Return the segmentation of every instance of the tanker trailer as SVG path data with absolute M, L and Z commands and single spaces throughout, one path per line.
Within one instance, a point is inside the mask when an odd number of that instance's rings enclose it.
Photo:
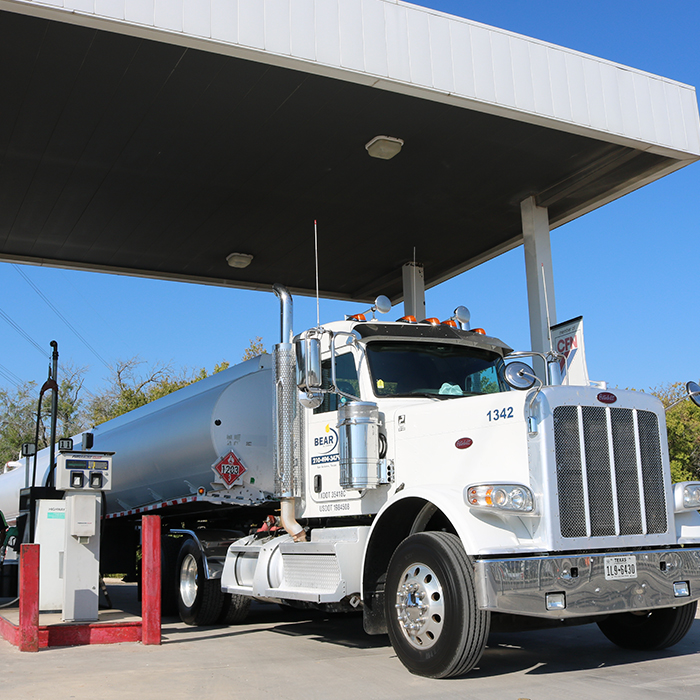
M 112 490 L 104 494 L 101 572 L 136 574 L 141 514 L 160 514 L 164 526 L 163 555 L 163 612 L 174 612 L 178 602 L 182 619 L 194 625 L 236 621 L 247 607 L 248 600 L 222 593 L 219 580 L 227 545 L 272 515 L 279 502 L 273 500 L 272 372 L 270 355 L 262 355 L 204 379 L 142 407 L 92 428 L 92 450 L 114 452 Z M 0 475 L 0 509 L 12 525 L 20 515 L 19 492 L 26 484 L 23 468 Z M 35 484 L 41 487 L 52 481 L 49 471 L 49 448 L 38 453 Z M 176 573 L 184 564 L 194 570 L 191 580 L 199 585 L 180 591 Z M 87 448 L 85 434 L 73 437 L 75 449 Z

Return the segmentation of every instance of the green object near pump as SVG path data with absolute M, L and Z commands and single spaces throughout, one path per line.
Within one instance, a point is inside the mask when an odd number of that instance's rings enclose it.
M 14 526 L 8 526 L 7 522 L 1 510 L 0 512 L 0 564 L 4 561 L 7 548 L 16 549 L 16 543 L 18 532 L 17 528 Z

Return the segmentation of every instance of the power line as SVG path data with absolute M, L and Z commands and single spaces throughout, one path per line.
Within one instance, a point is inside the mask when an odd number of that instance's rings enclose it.
M 22 382 L 22 380 L 4 365 L 0 364 L 0 375 L 7 381 L 13 384 L 18 388 Z
M 6 380 L 9 381 L 18 387 L 23 383 L 22 379 L 8 368 L 1 364 L 0 365 L 0 374 L 5 377 Z
M 49 357 L 49 353 L 38 343 L 20 326 L 16 323 L 0 308 L 0 316 L 23 337 L 39 351 L 45 359 Z
M 97 358 L 107 369 L 111 371 L 111 367 L 104 359 L 88 342 L 54 305 L 18 266 L 13 264 L 15 269 L 34 290 L 49 307 L 66 325 L 75 335 Z

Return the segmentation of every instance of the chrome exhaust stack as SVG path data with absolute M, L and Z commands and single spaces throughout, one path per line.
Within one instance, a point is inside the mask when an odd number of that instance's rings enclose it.
M 274 387 L 273 411 L 274 415 L 274 462 L 276 495 L 281 498 L 281 524 L 295 541 L 306 541 L 306 534 L 303 528 L 295 519 L 295 498 L 300 483 L 301 457 L 301 437 L 300 422 L 301 416 L 297 416 L 296 363 L 293 342 L 293 304 L 291 295 L 284 285 L 275 283 L 272 289 L 281 301 L 281 341 L 273 347 Z

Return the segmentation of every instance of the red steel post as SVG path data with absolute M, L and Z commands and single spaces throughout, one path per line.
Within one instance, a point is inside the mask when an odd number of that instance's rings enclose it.
M 20 548 L 19 613 L 19 625 L 20 629 L 19 644 L 19 651 L 37 652 L 39 648 L 39 554 L 40 546 L 36 544 L 22 544 Z
M 157 645 L 161 643 L 161 532 L 160 517 L 156 515 L 151 515 L 142 517 L 142 644 Z

